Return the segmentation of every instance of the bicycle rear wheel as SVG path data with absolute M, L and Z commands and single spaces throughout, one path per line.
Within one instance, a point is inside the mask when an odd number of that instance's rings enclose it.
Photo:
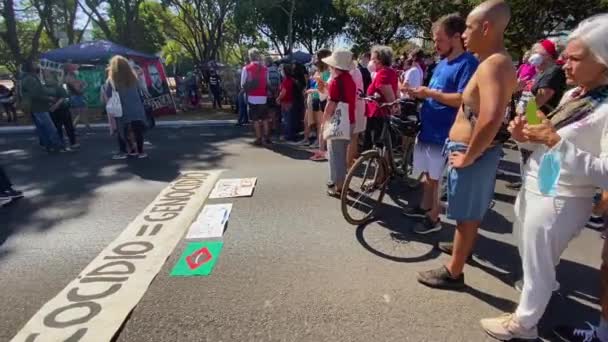
M 347 176 L 344 185 L 341 197 L 341 207 L 342 213 L 346 221 L 354 225 L 359 225 L 364 223 L 371 219 L 378 206 L 382 201 L 385 192 L 389 177 L 389 171 L 385 161 L 376 150 L 372 150 L 363 153 L 361 157 L 354 163 Z

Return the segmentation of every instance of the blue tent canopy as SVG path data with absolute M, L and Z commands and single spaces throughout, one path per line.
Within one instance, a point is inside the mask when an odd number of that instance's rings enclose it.
M 41 55 L 41 59 L 45 59 L 61 63 L 69 62 L 77 64 L 92 64 L 105 63 L 111 58 L 116 55 L 128 57 L 136 57 L 148 59 L 157 59 L 157 56 L 152 55 L 136 51 L 120 45 L 104 40 L 94 41 L 71 45 L 66 47 L 49 51 Z

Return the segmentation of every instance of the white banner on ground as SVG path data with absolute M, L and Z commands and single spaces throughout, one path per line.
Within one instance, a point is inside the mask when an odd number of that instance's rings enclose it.
M 110 341 L 129 313 L 140 300 L 159 271 L 183 235 L 186 228 L 191 224 L 211 190 L 221 171 L 190 171 L 184 172 L 160 193 L 152 203 L 130 223 L 122 233 L 112 242 L 72 281 L 55 297 L 45 304 L 30 320 L 12 340 L 16 342 L 64 341 Z
M 221 179 L 217 182 L 215 187 L 209 197 L 212 199 L 224 198 L 243 197 L 252 196 L 254 188 L 256 184 L 257 178 L 240 178 L 238 179 Z
M 196 220 L 191 225 L 187 235 L 185 239 L 197 239 L 218 238 L 223 236 L 224 228 L 229 218 L 233 204 L 214 204 L 212 205 L 206 205 L 201 212 Z

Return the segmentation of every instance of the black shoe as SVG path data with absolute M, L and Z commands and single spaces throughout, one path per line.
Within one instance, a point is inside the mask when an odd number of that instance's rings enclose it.
M 451 242 L 439 242 L 437 246 L 437 249 L 446 254 L 451 255 L 452 255 L 453 249 L 453 243 Z M 469 254 L 467 261 L 472 261 L 472 254 Z
M 604 227 L 604 220 L 602 216 L 597 216 L 593 214 L 592 213 L 586 225 L 587 227 L 595 229 L 600 229 Z
M 403 212 L 402 212 L 405 216 L 413 218 L 423 218 L 427 217 L 427 214 L 428 210 L 422 209 L 422 208 L 418 206 L 416 207 L 408 207 L 404 208 Z
M 520 190 L 522 185 L 522 182 L 518 181 L 517 182 L 513 182 L 506 185 L 507 188 L 514 190 Z
M 440 199 L 441 202 L 447 202 L 448 200 L 448 198 L 447 193 L 445 194 L 443 194 Z
M 587 329 L 579 329 L 569 326 L 564 325 L 555 327 L 553 331 L 556 337 L 565 342 L 601 342 L 597 335 L 596 330 L 597 328 L 588 322 L 586 322 L 587 326 Z
M 440 268 L 428 271 L 418 273 L 418 282 L 422 284 L 432 288 L 452 290 L 457 290 L 461 289 L 465 287 L 464 278 L 464 274 L 462 274 L 457 278 L 453 278 L 450 273 L 445 266 L 440 267 Z
M 423 235 L 431 233 L 436 232 L 442 229 L 441 221 L 442 220 L 438 219 L 435 221 L 431 220 L 428 216 L 425 216 L 423 220 L 420 224 L 417 224 L 413 231 L 414 231 L 414 233 Z
M 15 190 L 11 188 L 7 189 L 7 190 L 0 192 L 0 198 L 7 198 L 12 200 L 13 199 L 19 199 L 24 197 L 23 192 Z

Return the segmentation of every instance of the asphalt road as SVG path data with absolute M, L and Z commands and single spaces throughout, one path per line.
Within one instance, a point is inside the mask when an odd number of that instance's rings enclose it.
M 478 320 L 513 309 L 519 295 L 511 286 L 519 261 L 511 232 L 513 192 L 503 187 L 518 169 L 512 149 L 501 167 L 509 173 L 498 181 L 494 206 L 484 222 L 472 265 L 466 268 L 467 291 L 445 292 L 424 288 L 415 281 L 416 272 L 437 266 L 448 257 L 432 249 L 436 242 L 450 240 L 454 222 L 445 222 L 443 232 L 421 238 L 409 232 L 415 223 L 401 216 L 397 205 L 417 198 L 417 193 L 395 183 L 380 212 L 382 220 L 359 228 L 348 225 L 341 216 L 338 201 L 325 195 L 326 165 L 307 161 L 308 153 L 279 145 L 272 150 L 250 147 L 246 130 L 229 127 L 198 127 L 154 130 L 147 136 L 149 160 L 112 161 L 114 141 L 102 130 L 82 137 L 82 150 L 70 154 L 48 155 L 39 149 L 35 138 L 28 135 L 0 135 L 0 159 L 18 188 L 24 190 L 27 197 L 12 206 L 0 209 L 0 332 L 0 342 L 11 339 L 38 309 L 53 297 L 91 261 L 183 169 L 225 169 L 223 177 L 258 177 L 258 183 L 253 197 L 231 200 L 234 205 L 224 240 L 224 248 L 212 275 L 206 278 L 170 278 L 169 273 L 184 247 L 182 240 L 117 335 L 116 341 L 490 341 L 479 328 Z M 541 326 L 542 335 L 550 340 L 550 329 L 555 322 L 597 320 L 599 278 L 598 270 L 601 242 L 598 232 L 587 229 L 567 249 L 558 271 L 563 295 L 554 297 Z

